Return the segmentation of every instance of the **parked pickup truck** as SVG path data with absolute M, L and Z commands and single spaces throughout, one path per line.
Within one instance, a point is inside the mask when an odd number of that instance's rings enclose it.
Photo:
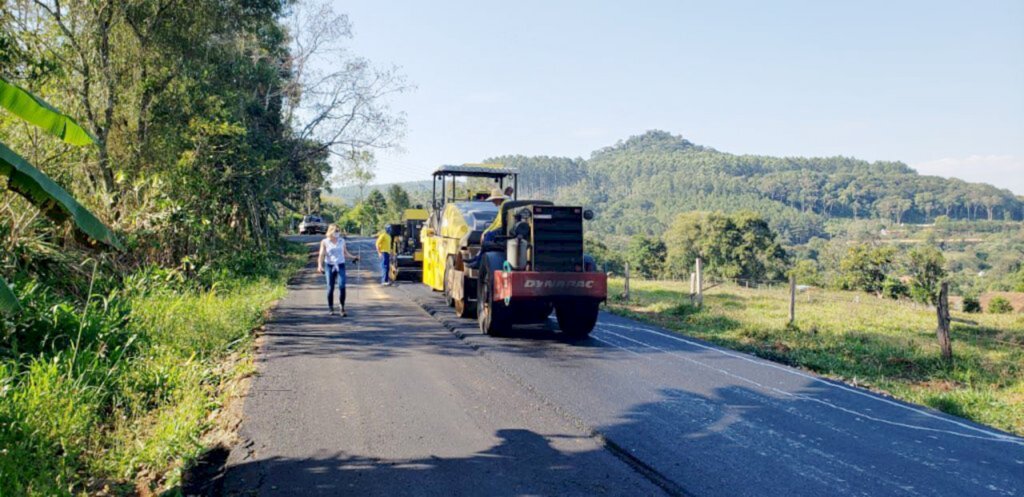
M 306 215 L 300 223 L 298 229 L 300 234 L 321 234 L 326 233 L 327 225 L 320 216 L 313 215 Z

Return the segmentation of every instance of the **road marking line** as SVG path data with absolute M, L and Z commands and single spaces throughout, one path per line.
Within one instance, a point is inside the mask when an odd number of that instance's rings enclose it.
M 628 348 L 606 340 L 602 340 L 602 339 L 595 336 L 591 335 L 591 339 L 592 338 L 598 341 L 612 346 L 626 351 L 630 353 L 638 356 L 648 360 L 652 360 L 653 359 Z
M 750 379 L 653 345 L 605 330 L 604 332 L 672 355 L 752 384 L 789 396 L 820 403 L 841 411 L 878 422 L 913 429 L 943 433 L 964 437 L 1024 445 L 1024 440 L 1019 438 L 989 431 L 965 424 L 883 398 L 830 382 L 805 373 L 760 360 L 754 360 L 738 353 L 734 353 L 639 326 L 632 327 L 610 323 L 599 323 L 599 326 L 609 326 L 658 335 L 755 364 L 767 366 L 842 390 L 902 408 L 967 429 L 989 435 L 985 437 L 952 431 L 907 424 L 879 418 L 833 404 L 829 402 L 802 394 L 797 394 L 772 387 L 768 387 Z

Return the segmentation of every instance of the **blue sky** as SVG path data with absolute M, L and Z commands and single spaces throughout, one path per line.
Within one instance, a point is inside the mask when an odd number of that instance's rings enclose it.
M 403 151 L 379 155 L 377 182 L 424 180 L 438 164 L 472 162 L 500 154 L 588 156 L 591 151 L 650 129 L 662 129 L 723 151 L 772 155 L 852 156 L 869 160 L 902 160 L 924 173 L 983 181 L 1024 194 L 1024 1 L 855 1 L 655 1 L 615 2 L 557 1 L 416 1 L 354 0 L 334 4 L 337 11 L 348 13 L 355 29 L 351 49 L 380 65 L 398 65 L 416 89 L 393 99 L 392 106 L 406 114 L 408 125 Z

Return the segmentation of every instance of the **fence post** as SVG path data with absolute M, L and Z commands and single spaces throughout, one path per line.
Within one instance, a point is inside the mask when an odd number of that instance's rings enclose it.
M 624 268 L 624 291 L 623 298 L 628 302 L 630 298 L 630 266 L 628 262 L 626 262 Z
M 695 262 L 696 276 L 696 305 L 701 308 L 703 301 L 703 286 L 702 261 L 700 257 L 697 257 Z
M 791 274 L 789 278 L 789 319 L 788 324 L 793 325 L 795 321 L 795 312 L 796 290 L 796 278 L 794 274 Z
M 937 335 L 943 359 L 947 361 L 952 361 L 952 355 L 950 333 L 950 321 L 948 295 L 948 282 L 942 282 L 938 301 L 936 307 L 938 323 L 937 330 Z

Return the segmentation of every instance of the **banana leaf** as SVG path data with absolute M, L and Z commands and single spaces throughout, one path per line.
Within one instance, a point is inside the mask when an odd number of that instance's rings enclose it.
M 49 218 L 55 222 L 62 222 L 71 218 L 78 230 L 93 239 L 115 248 L 123 249 L 115 234 L 98 219 L 86 208 L 80 204 L 66 191 L 42 172 L 0 142 L 0 175 L 8 178 L 7 188 L 26 198 Z
M 7 282 L 0 276 L 0 311 L 5 311 L 12 312 L 21 309 L 16 297 L 7 285 Z
M 0 78 L 0 105 L 16 115 L 70 144 L 75 145 L 87 145 L 95 143 L 96 139 L 73 119 L 59 111 L 40 98 L 29 92 Z

